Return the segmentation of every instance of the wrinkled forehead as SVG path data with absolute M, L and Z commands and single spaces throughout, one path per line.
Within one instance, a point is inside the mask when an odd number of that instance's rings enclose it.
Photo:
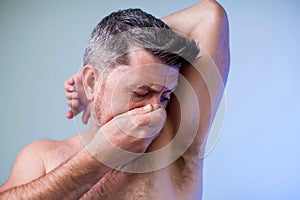
M 128 86 L 126 87 L 135 88 L 145 85 L 156 85 L 164 87 L 172 90 L 176 87 L 178 79 L 178 70 L 177 68 L 162 64 L 156 63 L 150 63 L 142 65 L 134 67 L 133 67 L 125 72 L 122 78 L 122 82 Z

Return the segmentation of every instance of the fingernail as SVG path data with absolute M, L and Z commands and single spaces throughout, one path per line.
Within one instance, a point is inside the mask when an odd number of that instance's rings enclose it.
M 147 111 L 151 111 L 152 110 L 152 106 L 150 104 L 146 104 L 148 105 L 144 106 L 144 110 Z

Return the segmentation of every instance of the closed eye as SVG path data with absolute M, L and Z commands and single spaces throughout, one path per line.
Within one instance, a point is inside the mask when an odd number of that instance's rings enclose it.
M 142 93 L 134 92 L 133 91 L 134 96 L 140 98 L 144 98 L 151 93 L 149 92 L 151 91 L 147 91 Z
M 141 99 L 150 98 L 151 98 L 154 93 L 159 93 L 159 91 L 156 91 L 150 88 L 151 87 L 143 86 L 132 92 L 133 96 Z M 172 92 L 173 94 L 173 90 L 168 90 L 164 92 L 163 93 L 161 97 L 160 96 L 160 101 L 170 101 L 171 95 Z

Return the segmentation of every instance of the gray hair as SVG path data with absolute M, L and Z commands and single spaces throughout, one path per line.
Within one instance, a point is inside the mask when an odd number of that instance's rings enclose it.
M 128 64 L 129 62 L 128 53 L 135 47 L 141 48 L 146 50 L 156 57 L 162 60 L 168 65 L 180 68 L 187 66 L 195 61 L 196 57 L 199 53 L 199 49 L 195 41 L 188 39 L 172 30 L 161 20 L 139 9 L 128 9 L 115 12 L 112 13 L 99 22 L 99 24 L 95 27 L 87 44 L 83 59 L 83 66 L 89 65 L 93 65 L 101 71 L 106 68 L 110 68 L 120 64 Z

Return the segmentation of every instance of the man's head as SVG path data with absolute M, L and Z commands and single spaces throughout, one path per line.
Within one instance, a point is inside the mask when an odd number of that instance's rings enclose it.
M 84 67 L 83 74 L 83 81 L 85 90 L 88 98 L 94 102 L 94 110 L 97 118 L 101 124 L 105 123 L 115 115 L 148 103 L 166 106 L 167 101 L 176 85 L 179 70 L 193 62 L 198 54 L 199 50 L 195 42 L 184 37 L 174 32 L 162 21 L 146 13 L 139 9 L 128 9 L 115 12 L 104 18 L 94 29 L 89 40 L 84 54 L 83 63 Z

